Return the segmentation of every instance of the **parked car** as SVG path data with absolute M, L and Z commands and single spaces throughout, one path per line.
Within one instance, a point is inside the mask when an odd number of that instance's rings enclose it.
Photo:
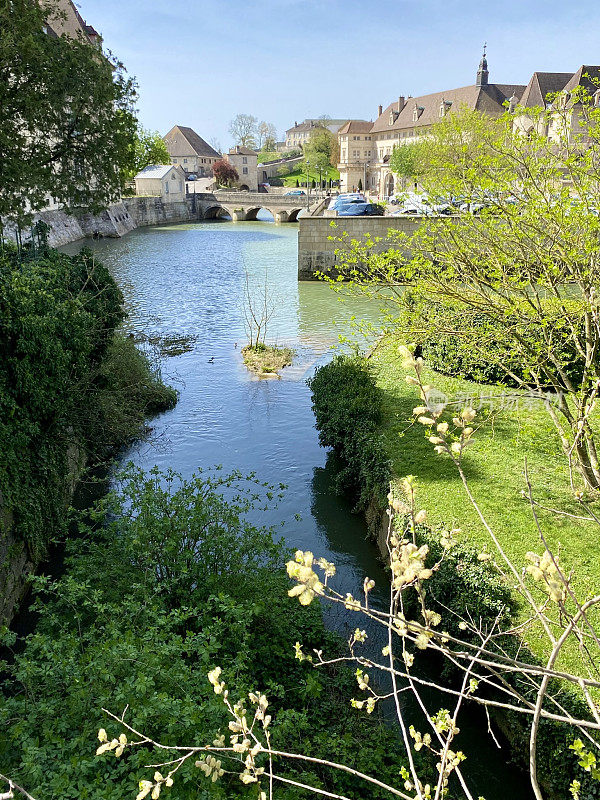
M 384 212 L 383 208 L 378 204 L 363 202 L 355 202 L 342 206 L 338 211 L 338 216 L 382 216 Z
M 197 179 L 197 175 L 195 174 L 189 174 L 187 178 L 188 181 L 196 181 Z
M 284 196 L 306 196 L 306 192 L 304 190 L 298 189 L 293 189 L 295 190 L 288 191 L 284 193 Z
M 361 195 L 341 195 L 331 201 L 329 205 L 329 209 L 337 210 L 344 206 L 351 204 L 361 203 L 365 203 L 366 199 Z

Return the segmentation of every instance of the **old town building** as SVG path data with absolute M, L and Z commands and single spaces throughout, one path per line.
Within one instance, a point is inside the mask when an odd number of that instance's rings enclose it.
M 499 84 L 490 83 L 487 59 L 484 49 L 474 85 L 441 91 L 419 97 L 401 96 L 385 108 L 379 106 L 376 121 L 350 120 L 338 132 L 340 151 L 340 186 L 342 191 L 356 190 L 361 187 L 381 197 L 388 197 L 398 190 L 416 188 L 399 179 L 390 169 L 389 162 L 394 147 L 409 143 L 426 134 L 430 126 L 449 113 L 464 108 L 480 111 L 491 116 L 499 116 L 507 110 L 515 113 L 514 127 L 526 133 L 535 123 L 527 113 L 528 108 L 556 108 L 556 119 L 545 120 L 545 130 L 540 132 L 551 137 L 559 135 L 559 126 L 569 125 L 569 135 L 581 134 L 581 117 L 583 108 L 580 93 L 581 88 L 592 98 L 594 105 L 600 107 L 600 66 L 583 65 L 575 72 L 534 72 L 527 85 Z
M 137 195 L 159 197 L 165 202 L 173 202 L 185 200 L 186 195 L 185 180 L 185 173 L 180 165 L 149 165 L 139 172 L 134 178 Z
M 294 126 L 286 131 L 285 150 L 300 149 L 309 141 L 312 134 L 317 128 L 325 128 L 335 134 L 339 132 L 340 128 L 346 123 L 347 119 L 333 119 L 324 118 L 320 119 L 306 119 L 301 123 L 295 122 Z
M 191 128 L 176 124 L 163 138 L 173 164 L 181 165 L 187 177 L 194 174 L 200 177 L 212 175 L 212 167 L 215 162 L 221 159 L 221 155 Z
M 258 191 L 258 170 L 257 168 L 258 156 L 257 152 L 249 148 L 240 145 L 236 145 L 230 149 L 225 158 L 236 170 L 238 174 L 238 181 L 240 188 L 254 191 Z
M 454 109 L 467 108 L 484 112 L 496 117 L 505 111 L 505 105 L 512 97 L 520 97 L 525 89 L 525 85 L 497 84 L 489 83 L 489 73 L 485 50 L 473 85 L 441 91 L 419 97 L 401 96 L 384 108 L 380 104 L 375 122 L 352 120 L 342 127 L 338 133 L 340 148 L 340 184 L 342 192 L 357 189 L 360 183 L 365 189 L 382 197 L 392 196 L 397 188 L 396 183 L 397 177 L 391 172 L 389 161 L 393 148 L 412 141 L 426 133 L 429 127 Z

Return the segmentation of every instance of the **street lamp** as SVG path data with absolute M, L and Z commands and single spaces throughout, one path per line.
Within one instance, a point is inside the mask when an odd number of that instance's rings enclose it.
M 367 192 L 367 170 L 369 166 L 369 162 L 365 162 L 364 165 L 364 174 L 363 189 L 366 194 Z
M 306 182 L 307 192 L 307 209 L 311 208 L 310 207 L 310 196 L 309 175 L 309 162 L 307 159 L 306 164 L 306 174 L 307 178 Z

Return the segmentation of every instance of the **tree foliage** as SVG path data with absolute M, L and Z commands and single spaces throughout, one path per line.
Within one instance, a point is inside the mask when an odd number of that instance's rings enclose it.
M 130 180 L 137 174 L 146 167 L 150 165 L 165 165 L 171 163 L 171 158 L 163 139 L 158 131 L 152 131 L 144 128 L 138 124 L 135 134 L 133 145 L 133 163 L 131 169 L 126 170 L 126 179 Z
M 382 291 L 401 308 L 401 323 L 408 341 L 443 333 L 459 337 L 478 358 L 495 357 L 477 319 L 488 318 L 487 332 L 502 329 L 502 337 L 522 366 L 518 374 L 510 369 L 514 359 L 496 362 L 523 389 L 534 392 L 544 401 L 559 434 L 564 453 L 586 488 L 600 489 L 600 468 L 591 417 L 600 389 L 600 315 L 596 295 L 600 274 L 600 219 L 596 205 L 600 189 L 600 111 L 581 95 L 544 109 L 526 109 L 494 119 L 470 110 L 446 116 L 413 151 L 420 166 L 420 182 L 433 198 L 458 198 L 479 213 L 465 213 L 457 218 L 426 216 L 414 234 L 391 233 L 385 242 L 348 243 L 342 274 L 365 286 L 374 283 L 388 287 Z M 432 302 L 454 308 L 453 314 L 445 321 L 438 315 L 428 321 L 427 314 L 417 312 Z M 574 354 L 580 367 L 576 382 L 568 372 Z M 527 136 L 514 120 L 528 119 Z M 460 313 L 462 324 L 456 328 L 456 312 Z
M 227 159 L 222 159 L 215 162 L 212 167 L 214 176 L 220 185 L 231 186 L 239 179 L 238 171 L 230 163 Z
M 417 143 L 407 143 L 394 147 L 389 162 L 390 169 L 399 176 L 405 178 L 417 178 L 423 166 L 423 159 L 426 157 L 425 148 Z
M 313 167 L 324 169 L 330 166 L 336 167 L 339 160 L 339 148 L 336 136 L 325 127 L 319 126 L 314 128 L 310 135 L 310 139 L 304 146 L 303 151 L 305 157 Z
M 98 212 L 117 197 L 122 187 L 122 170 L 132 167 L 132 147 L 135 125 L 132 105 L 135 97 L 135 86 L 120 63 L 85 40 L 66 36 L 54 36 L 45 32 L 45 21 L 55 10 L 53 3 L 17 0 L 0 4 L 0 147 L 0 186 L 0 217 L 21 222 L 33 211 L 43 208 L 51 197 L 69 209 L 84 208 Z
M 94 453 L 105 456 L 107 447 L 123 444 L 143 428 L 145 412 L 172 406 L 177 395 L 171 390 L 165 396 L 162 384 L 129 338 L 115 338 L 115 330 L 124 317 L 121 293 L 107 269 L 86 249 L 73 258 L 51 250 L 35 259 L 22 261 L 7 247 L 0 261 L 0 450 L 2 457 L 0 492 L 3 514 L 12 517 L 15 534 L 26 544 L 34 561 L 44 555 L 49 539 L 63 531 L 68 493 L 69 472 L 76 471 L 72 452 L 79 452 L 79 458 Z
M 99 504 L 90 522 L 82 524 L 82 538 L 70 542 L 67 574 L 57 581 L 38 580 L 37 604 L 39 625 L 9 663 L 0 664 L 6 676 L 0 708 L 0 758 L 3 768 L 37 797 L 59 797 L 69 800 L 122 800 L 137 793 L 136 786 L 149 760 L 143 749 L 116 760 L 113 752 L 95 759 L 98 727 L 117 730 L 101 709 L 131 707 L 126 719 L 176 744 L 181 736 L 201 742 L 227 730 L 227 718 L 206 677 L 217 661 L 226 675 L 235 676 L 236 689 L 245 695 L 260 684 L 270 688 L 277 741 L 292 748 L 304 741 L 314 757 L 338 755 L 391 778 L 400 768 L 393 734 L 375 719 L 359 720 L 343 698 L 355 681 L 349 671 L 337 667 L 321 675 L 312 674 L 294 657 L 294 644 L 301 636 L 307 643 L 337 645 L 336 639 L 325 631 L 318 608 L 302 609 L 286 595 L 285 553 L 270 529 L 253 526 L 244 520 L 250 510 L 278 497 L 281 487 L 269 487 L 237 475 L 199 473 L 186 482 L 173 473 L 144 473 L 132 467 L 120 477 L 120 488 Z M 181 773 L 176 796 L 181 799 L 254 797 L 234 772 L 217 784 L 207 783 L 192 759 Z M 359 800 L 362 795 L 345 780 L 319 765 L 298 765 L 288 773 Z M 151 758 L 163 761 L 158 749 Z
M 274 124 L 263 121 L 261 121 L 257 127 L 256 143 L 259 149 L 269 150 L 271 149 L 275 150 L 275 144 L 277 137 L 277 130 Z

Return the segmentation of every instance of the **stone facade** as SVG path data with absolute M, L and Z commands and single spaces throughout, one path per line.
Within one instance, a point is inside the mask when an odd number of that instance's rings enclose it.
M 183 126 L 175 125 L 163 138 L 173 164 L 181 166 L 187 176 L 195 174 L 199 177 L 207 177 L 212 176 L 212 168 L 215 162 L 221 159 L 221 155 L 191 128 Z
M 314 280 L 317 272 L 334 274 L 338 258 L 334 251 L 340 247 L 339 241 L 331 241 L 330 237 L 339 238 L 346 231 L 351 238 L 361 240 L 367 233 L 374 237 L 386 237 L 388 230 L 395 230 L 410 234 L 416 230 L 422 221 L 419 217 L 352 217 L 335 219 L 311 216 L 299 218 L 298 249 L 298 280 Z
M 94 45 L 100 47 L 102 42 L 102 38 L 94 28 L 86 23 L 80 14 L 72 0 L 55 0 L 49 16 L 46 22 L 46 33 L 53 34 L 57 36 L 68 36 L 72 38 L 83 38 Z
M 252 191 L 258 191 L 258 173 L 257 166 L 258 156 L 257 152 L 244 146 L 236 145 L 225 155 L 225 159 L 235 168 L 238 174 L 238 182 L 240 187 Z
M 136 194 L 140 196 L 158 196 L 165 202 L 176 202 L 186 199 L 185 173 L 182 167 L 178 165 L 149 165 L 134 177 Z

